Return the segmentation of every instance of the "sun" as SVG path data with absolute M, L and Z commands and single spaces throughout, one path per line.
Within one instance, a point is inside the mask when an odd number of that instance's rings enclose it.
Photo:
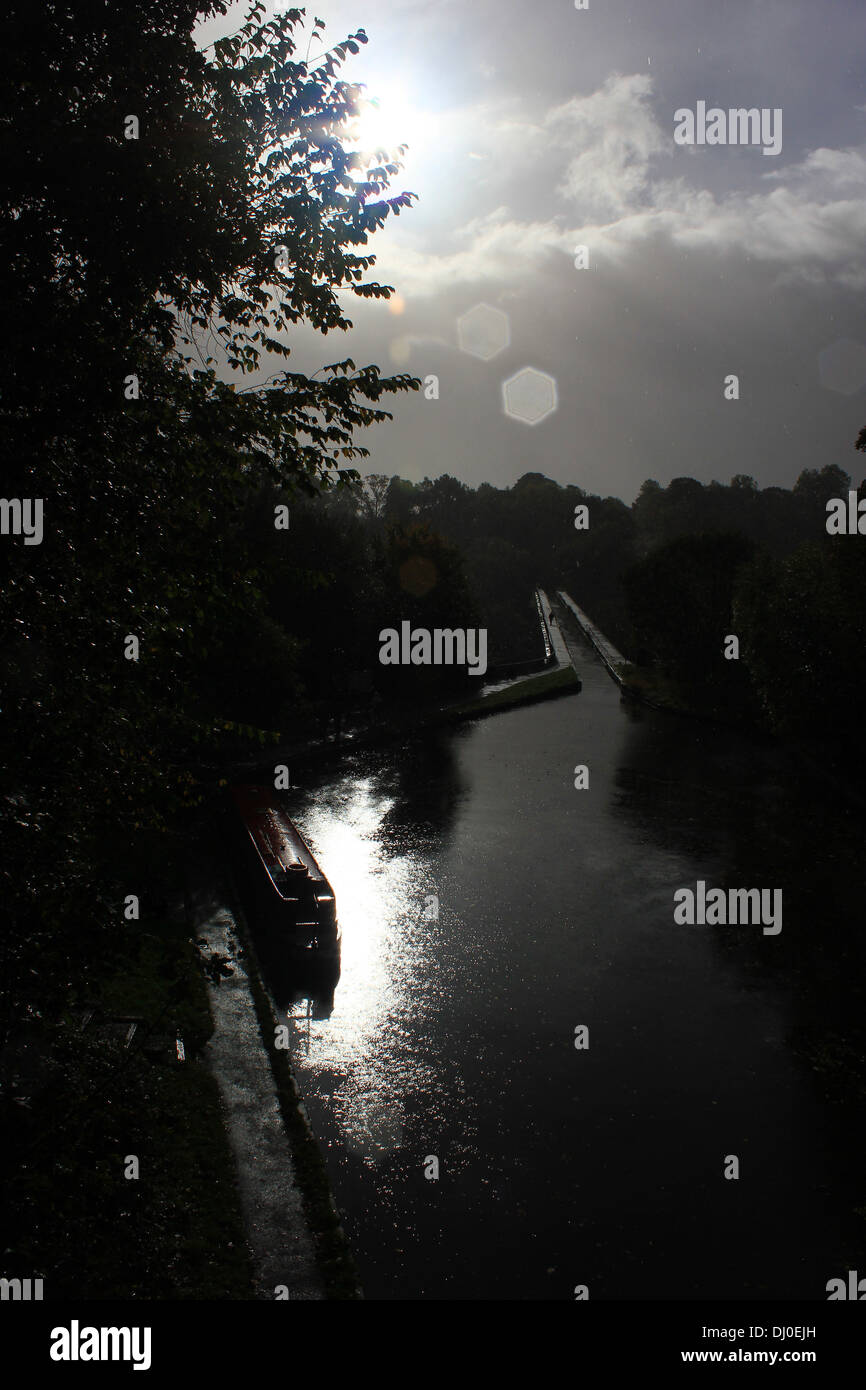
M 360 114 L 349 124 L 349 135 L 362 155 L 373 156 L 380 150 L 391 156 L 397 156 L 401 144 L 408 147 L 407 154 L 415 155 L 424 141 L 427 123 L 424 115 L 412 100 L 406 88 L 398 85 L 376 87 L 375 91 L 363 94 L 360 101 Z

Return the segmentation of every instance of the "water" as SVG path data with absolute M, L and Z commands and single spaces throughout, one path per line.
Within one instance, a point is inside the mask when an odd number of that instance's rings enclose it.
M 342 756 L 330 770 L 292 768 L 301 785 L 290 804 L 336 891 L 343 936 L 342 974 L 332 997 L 310 1002 L 278 971 L 270 982 L 292 1021 L 294 1067 L 328 1164 L 368 1299 L 570 1299 L 581 1283 L 593 1298 L 825 1298 L 826 1281 L 856 1267 L 866 1191 L 851 1110 L 828 1100 L 826 1078 L 802 1048 L 855 1018 L 862 967 L 856 897 L 849 866 L 858 853 L 860 828 L 840 813 L 827 834 L 819 792 L 775 753 L 736 734 L 626 705 L 590 648 L 579 659 L 583 693 L 419 739 L 384 753 Z M 713 885 L 782 887 L 785 925 L 778 937 L 763 937 L 760 927 L 675 926 L 672 894 L 700 878 Z M 577 763 L 590 766 L 590 790 L 573 789 Z M 739 1157 L 740 1179 L 724 1179 L 727 1156 Z M 573 1046 L 577 1026 L 589 1026 L 589 1050 Z

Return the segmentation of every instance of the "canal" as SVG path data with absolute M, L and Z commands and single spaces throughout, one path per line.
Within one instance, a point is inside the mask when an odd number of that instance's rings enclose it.
M 291 1022 L 293 1064 L 330 1173 L 368 1299 L 572 1299 L 581 1284 L 592 1299 L 826 1298 L 825 1283 L 860 1262 L 866 1187 L 853 1105 L 839 1103 L 840 1069 L 861 1002 L 862 954 L 856 875 L 862 826 L 789 758 L 738 733 L 626 704 L 595 655 L 572 631 L 582 693 L 422 737 L 380 753 L 342 751 L 329 766 L 294 764 L 290 806 L 334 885 L 343 929 L 342 973 L 332 998 L 311 997 L 274 962 L 267 965 L 271 988 Z M 782 888 L 783 930 L 764 937 L 759 926 L 679 926 L 673 921 L 674 892 L 701 879 L 714 886 Z M 589 766 L 589 790 L 574 787 L 577 764 Z M 574 1046 L 579 1027 L 588 1029 L 588 1048 Z

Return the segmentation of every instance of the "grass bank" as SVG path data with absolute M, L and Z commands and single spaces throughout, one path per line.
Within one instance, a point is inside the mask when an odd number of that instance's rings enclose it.
M 699 717 L 699 711 L 691 707 L 676 682 L 662 672 L 652 668 L 639 667 L 626 662 L 618 671 L 623 692 L 627 695 L 657 708 L 680 714 L 686 714 Z
M 39 1020 L 19 1038 L 14 1063 L 4 1069 L 3 1109 L 15 1112 L 16 1155 L 5 1152 L 4 1275 L 45 1278 L 45 1299 L 238 1300 L 253 1298 L 251 1261 L 245 1239 L 234 1166 L 216 1082 L 200 1055 L 213 1027 L 200 962 L 183 923 L 161 920 L 128 926 L 106 972 L 89 975 L 86 990 L 72 982 L 67 1013 L 53 1021 Z M 182 1037 L 186 1060 L 179 1061 L 175 1039 Z

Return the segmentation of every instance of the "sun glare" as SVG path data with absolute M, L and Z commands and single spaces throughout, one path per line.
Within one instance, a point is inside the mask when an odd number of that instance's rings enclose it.
M 400 145 L 408 145 L 407 156 L 415 157 L 424 141 L 426 121 L 424 113 L 420 112 L 404 87 L 379 87 L 361 100 L 359 116 L 350 124 L 350 134 L 360 152 L 366 156 L 373 156 L 379 149 L 396 158 Z

